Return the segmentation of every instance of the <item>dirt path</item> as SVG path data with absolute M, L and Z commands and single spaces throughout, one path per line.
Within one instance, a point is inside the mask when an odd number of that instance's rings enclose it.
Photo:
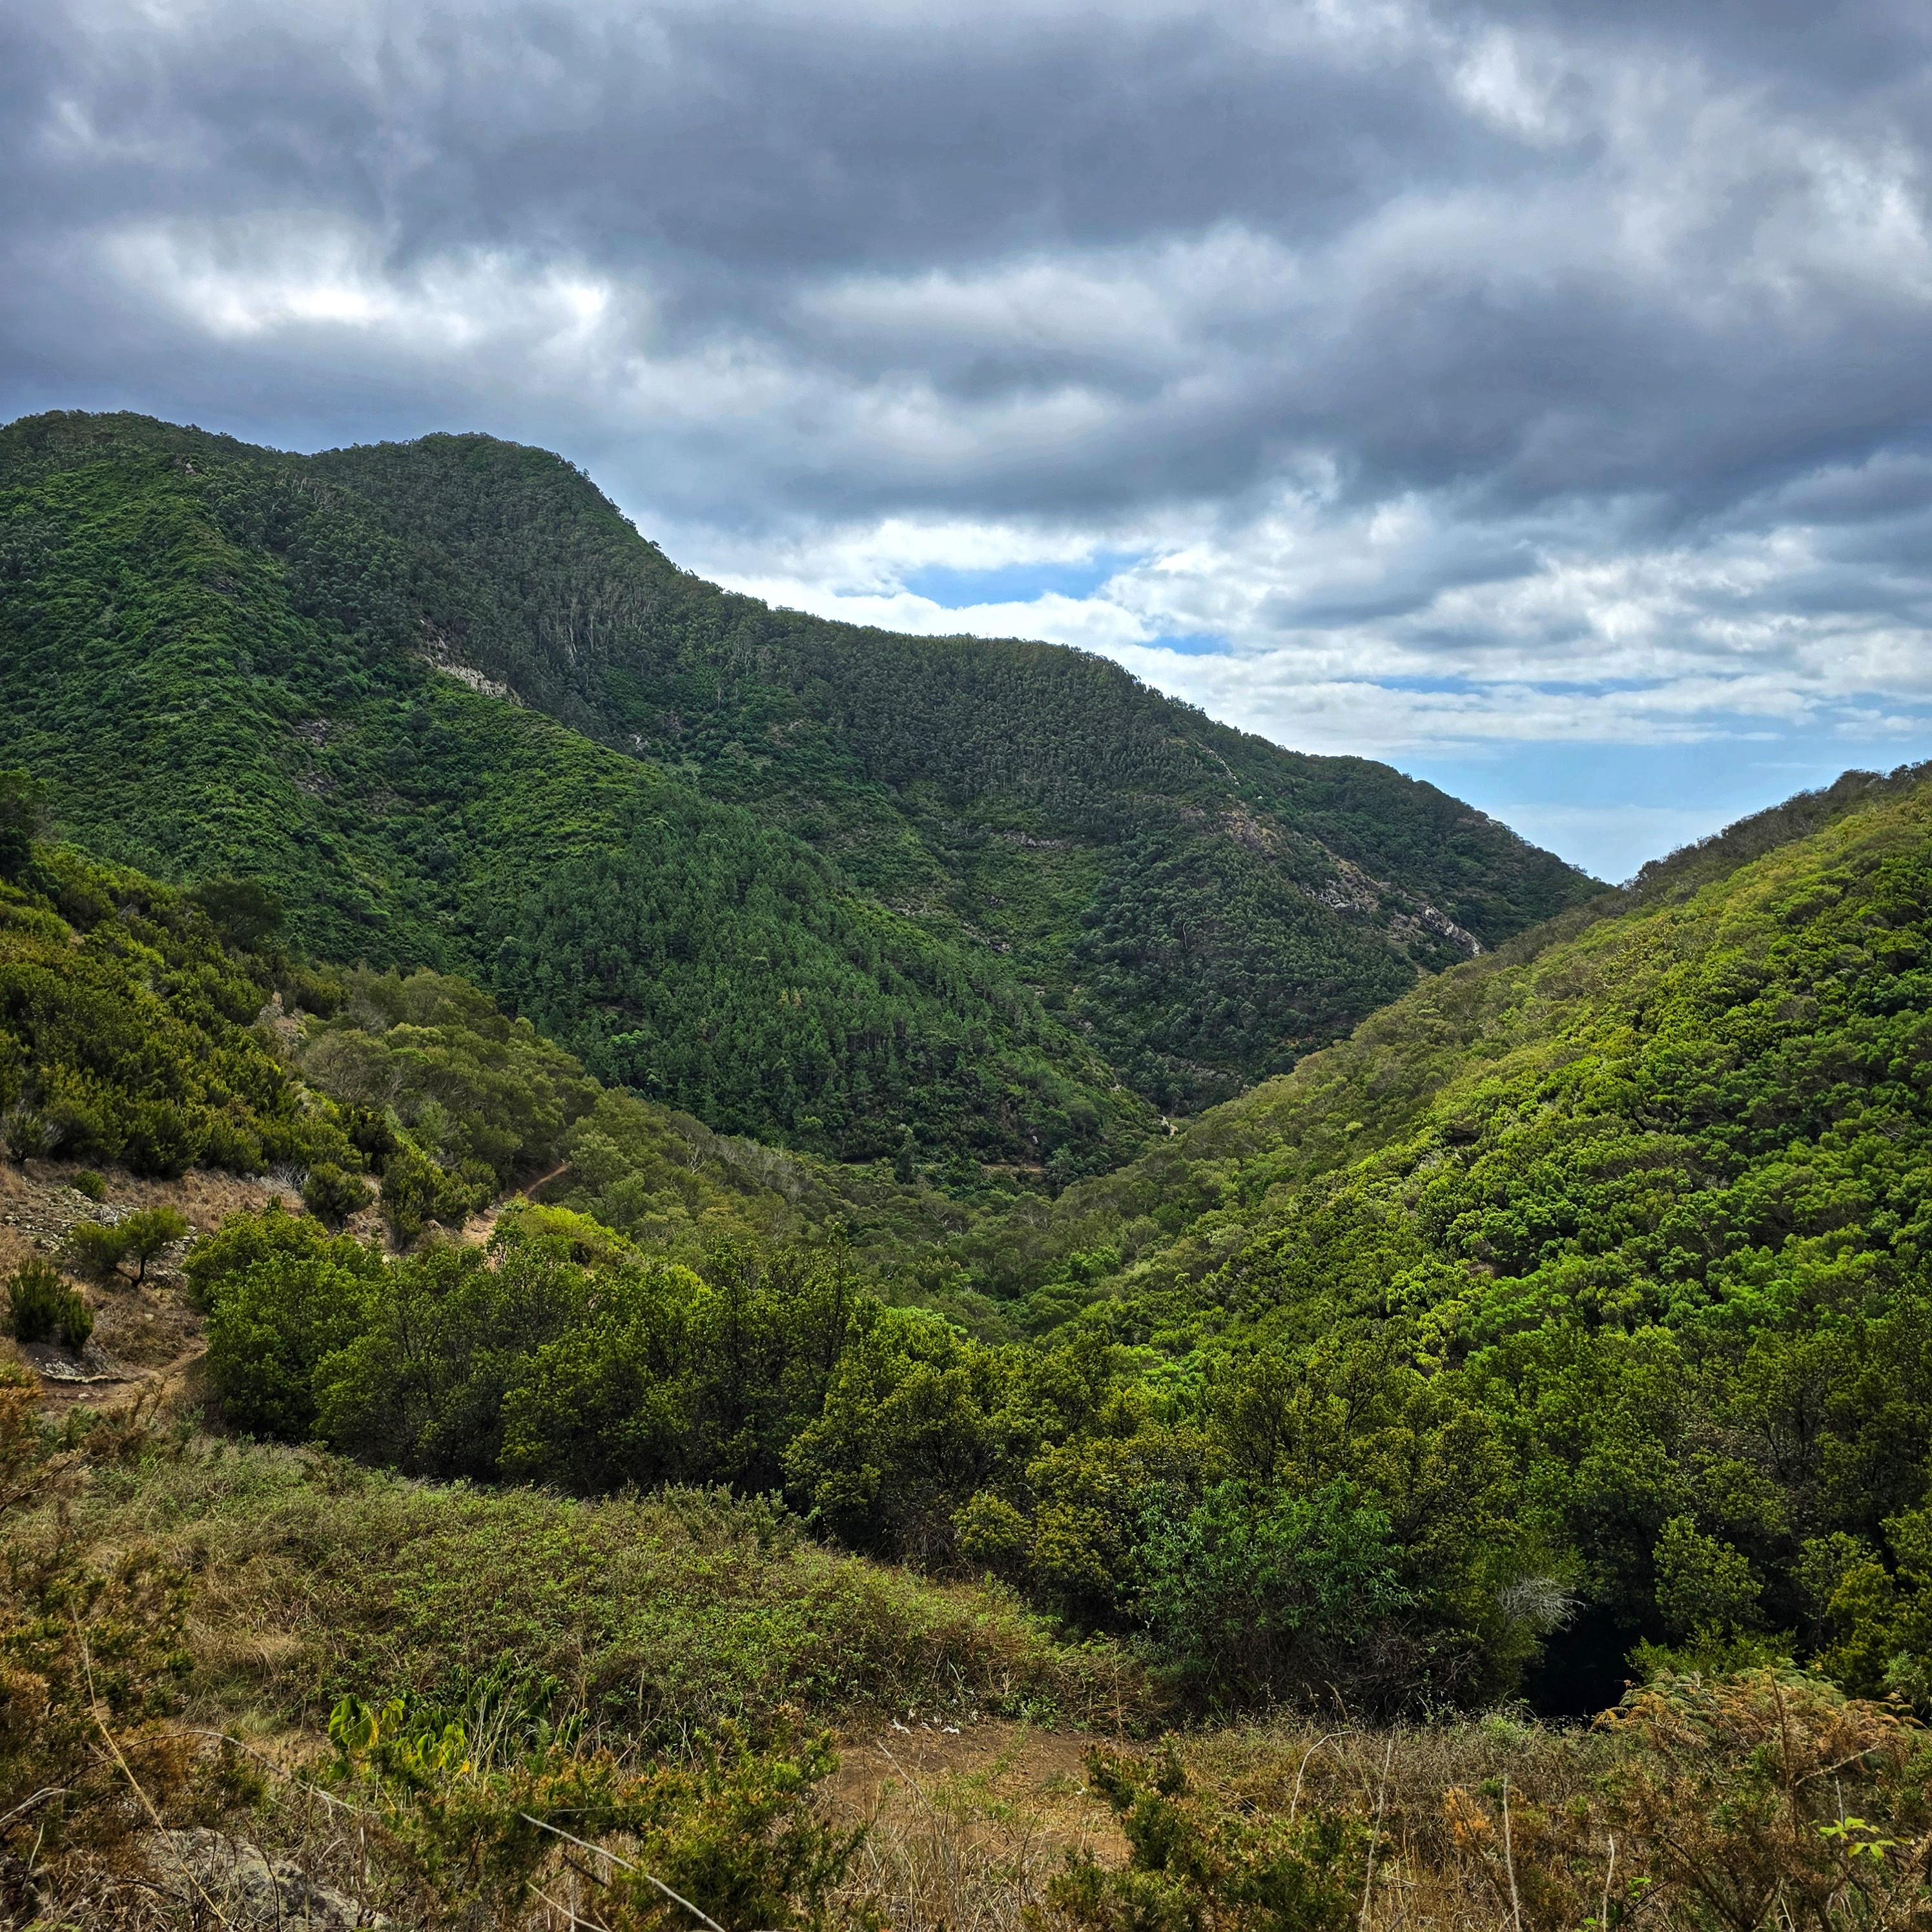
M 206 1340 L 199 1334 L 170 1360 L 146 1368 L 116 1363 L 107 1373 L 85 1369 L 76 1372 L 67 1362 L 50 1363 L 39 1350 L 23 1351 L 40 1375 L 43 1408 L 56 1414 L 82 1406 L 104 1414 L 131 1408 L 143 1401 L 152 1401 L 158 1409 L 171 1407 L 188 1395 L 190 1378 L 206 1353 Z
M 461 1230 L 460 1238 L 467 1244 L 485 1244 L 492 1236 L 502 1213 L 520 1199 L 535 1201 L 538 1191 L 568 1171 L 570 1162 L 566 1160 L 519 1190 L 500 1198 L 471 1217 Z

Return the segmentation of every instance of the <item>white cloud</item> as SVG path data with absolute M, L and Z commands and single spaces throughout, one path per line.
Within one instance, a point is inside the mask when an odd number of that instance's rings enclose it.
M 1783 42 L 1774 7 L 1730 38 L 1726 10 L 1452 9 L 1406 0 L 1144 0 L 744 4 L 356 0 L 338 7 L 86 0 L 18 16 L 17 106 L 0 341 L 37 383 L 254 431 L 244 413 L 320 426 L 314 440 L 475 425 L 558 447 L 592 472 L 681 562 L 779 603 L 910 631 L 1038 636 L 1101 651 L 1222 716 L 1306 747 L 1394 754 L 1507 745 L 1690 746 L 1766 733 L 1832 742 L 1912 733 L 1932 700 L 1932 140 L 1923 46 L 1881 59 L 1844 38 L 1877 30 L 1848 9 Z

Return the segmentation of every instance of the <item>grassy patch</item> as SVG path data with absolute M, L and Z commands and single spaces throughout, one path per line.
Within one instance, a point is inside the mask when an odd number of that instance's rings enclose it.
M 562 1702 L 581 1701 L 599 1723 L 659 1744 L 728 1717 L 755 1722 L 778 1705 L 800 1705 L 819 1721 L 851 1722 L 890 1714 L 1004 1714 L 1076 1724 L 1145 1714 L 1149 1694 L 1130 1658 L 1112 1646 L 1064 1646 L 1003 1593 L 978 1586 L 939 1585 L 814 1546 L 774 1506 L 696 1490 L 580 1503 L 526 1489 L 486 1490 L 412 1483 L 313 1452 L 198 1441 L 179 1452 L 103 1473 L 82 1505 L 89 1533 L 114 1544 L 150 1540 L 196 1572 L 199 1698 L 214 1714 L 254 1707 L 312 1726 L 338 1696 L 407 1690 L 452 1701 L 502 1659 L 556 1679 Z

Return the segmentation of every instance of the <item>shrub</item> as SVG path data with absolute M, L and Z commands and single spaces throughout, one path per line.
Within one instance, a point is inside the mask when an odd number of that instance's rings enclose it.
M 403 1142 L 387 1159 L 381 1186 L 382 1205 L 393 1236 L 400 1244 L 417 1240 L 430 1221 L 459 1227 L 472 1210 L 488 1200 L 492 1190 L 487 1184 L 480 1190 L 438 1166 L 412 1145 Z
M 224 945 L 237 950 L 257 950 L 273 936 L 282 922 L 284 909 L 280 897 L 256 880 L 224 877 L 206 881 L 194 888 L 188 896 L 201 908 Z
M 1130 1851 L 1125 1869 L 1108 1870 L 1083 1851 L 1048 1886 L 1048 1919 L 1090 1932 L 1341 1932 L 1354 1917 L 1361 1893 L 1367 1833 L 1361 1822 L 1329 1808 L 1311 1807 L 1298 1821 L 1221 1804 L 1193 1786 L 1170 1749 L 1148 1764 L 1100 1750 L 1088 1758 L 1089 1783 L 1118 1816 Z
M 130 1242 L 123 1223 L 106 1224 L 86 1220 L 70 1228 L 67 1238 L 69 1252 L 76 1266 L 83 1271 L 104 1278 L 113 1276 L 129 1249 Z
M 8 1290 L 13 1334 L 21 1342 L 43 1342 L 57 1338 L 62 1346 L 74 1351 L 83 1346 L 93 1330 L 94 1318 L 81 1294 L 64 1280 L 52 1264 L 37 1257 L 26 1261 L 13 1276 Z
M 1238 1482 L 1217 1484 L 1186 1519 L 1162 1526 L 1146 1549 L 1148 1620 L 1172 1656 L 1216 1697 L 1239 1701 L 1288 1694 L 1305 1685 L 1346 1684 L 1359 1690 L 1380 1672 L 1364 1669 L 1360 1652 L 1373 1646 L 1388 1622 L 1414 1602 L 1399 1581 L 1388 1516 L 1362 1502 L 1345 1478 L 1305 1496 L 1254 1490 Z
M 600 1861 L 598 1921 L 611 1932 L 659 1932 L 690 1922 L 668 1904 L 667 1892 L 725 1926 L 799 1932 L 876 1923 L 868 1913 L 837 1912 L 835 1896 L 864 1832 L 833 1826 L 814 1802 L 816 1789 L 837 1766 L 829 1734 L 806 1737 L 782 1718 L 773 1741 L 756 1749 L 728 1726 L 700 1744 L 696 1762 L 638 1768 L 601 1750 L 554 1738 L 506 1736 L 503 1729 L 449 1715 L 394 1698 L 379 1708 L 346 1697 L 330 1718 L 337 1780 L 353 1790 L 449 1919 L 506 1925 L 573 1859 L 570 1840 L 622 1837 L 625 1853 Z
M 15 1159 L 22 1161 L 49 1151 L 58 1138 L 58 1128 L 40 1110 L 21 1104 L 8 1108 L 0 1116 L 0 1141 Z
M 80 1169 L 70 1178 L 70 1184 L 88 1200 L 98 1203 L 106 1198 L 106 1185 L 105 1180 L 99 1173 L 90 1169 Z
M 20 872 L 32 855 L 34 842 L 40 833 L 45 813 L 45 787 L 23 768 L 0 769 L 0 878 L 12 879 Z
M 179 1176 L 201 1156 L 206 1138 L 208 1118 L 203 1112 L 164 1100 L 135 1102 L 125 1107 L 124 1118 L 125 1138 L 123 1156 L 134 1172 L 168 1179 Z
M 239 1174 L 260 1173 L 266 1164 L 262 1137 L 242 1119 L 226 1112 L 214 1114 L 209 1120 L 200 1155 L 202 1164 Z
M 304 1182 L 301 1196 L 305 1206 L 318 1218 L 338 1225 L 368 1204 L 370 1192 L 364 1180 L 332 1162 L 321 1162 L 311 1168 Z
M 136 1282 L 144 1282 L 147 1265 L 168 1246 L 190 1233 L 190 1223 L 184 1215 L 172 1207 L 164 1206 L 130 1214 L 116 1225 L 116 1232 L 124 1238 L 124 1256 L 131 1255 L 136 1263 Z
M 385 1268 L 380 1253 L 345 1235 L 331 1238 L 311 1219 L 295 1216 L 273 1203 L 260 1213 L 231 1214 L 218 1232 L 196 1243 L 184 1264 L 192 1297 L 208 1316 L 208 1360 L 211 1378 L 226 1421 L 238 1430 L 300 1440 L 309 1435 L 315 1420 L 314 1372 L 319 1362 L 362 1331 L 368 1298 Z
M 1932 1817 L 1928 1787 L 1932 1761 L 1925 1733 L 1896 1708 L 1850 1699 L 1814 1674 L 1772 1666 L 1713 1682 L 1696 1676 L 1666 1680 L 1634 1693 L 1600 1721 L 1615 1740 L 1618 1760 L 1606 1784 L 1610 1814 L 1623 1840 L 1649 1868 L 1669 1904 L 1683 1900 L 1682 1921 L 1732 1928 L 1772 1924 L 1883 1926 L 1908 1923 L 1924 1910 L 1921 1881 Z

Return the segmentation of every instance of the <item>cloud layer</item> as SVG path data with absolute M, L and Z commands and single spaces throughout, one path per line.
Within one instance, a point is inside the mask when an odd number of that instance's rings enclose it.
M 834 10 L 799 3 L 80 0 L 0 17 L 0 134 L 12 188 L 0 233 L 0 407 L 130 405 L 299 446 L 475 426 L 564 448 L 685 562 L 784 602 L 910 628 L 1046 635 L 1102 650 L 1222 716 L 1309 748 L 1364 750 L 1424 764 L 1502 746 L 1922 745 L 1932 706 L 1931 17 L 1921 5 L 1452 5 L 1330 0 L 1304 5 L 860 0 Z

